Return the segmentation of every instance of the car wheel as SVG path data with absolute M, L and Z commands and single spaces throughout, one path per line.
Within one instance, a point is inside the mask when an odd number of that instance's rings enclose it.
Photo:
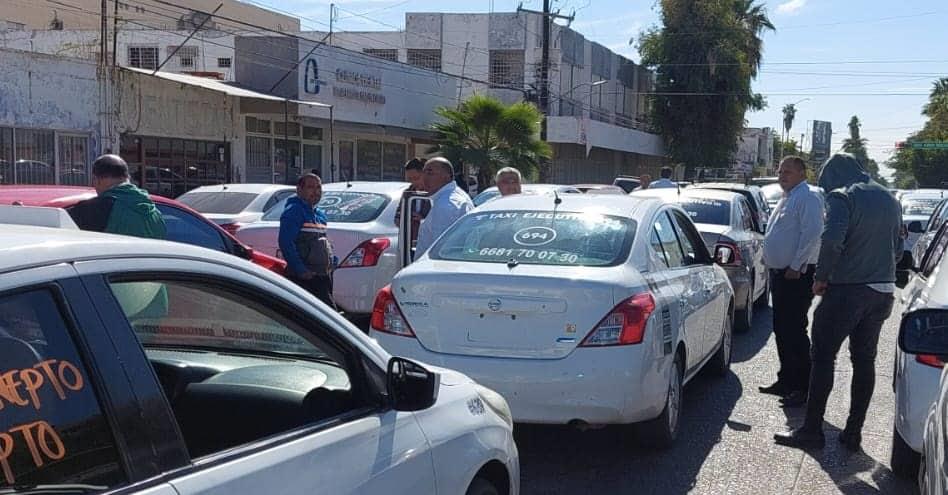
M 743 332 L 747 332 L 752 328 L 753 320 L 753 297 L 754 289 L 752 284 L 747 293 L 745 304 L 743 310 L 736 311 L 735 318 L 736 316 L 736 326 L 738 331 Z
M 892 470 L 896 475 L 907 479 L 911 479 L 917 476 L 920 464 L 920 454 L 914 451 L 905 441 L 899 433 L 896 427 L 893 424 L 893 438 L 891 443 L 890 462 L 890 466 Z
M 471 484 L 466 491 L 466 495 L 500 495 L 500 492 L 496 486 L 490 481 L 479 476 L 474 478 Z
M 769 302 L 770 291 L 769 282 L 769 278 L 768 276 L 765 283 L 765 287 L 760 297 L 755 301 L 755 305 L 762 308 L 768 306 Z
M 673 444 L 677 436 L 682 402 L 684 364 L 682 358 L 682 353 L 677 353 L 670 372 L 669 384 L 664 408 L 661 414 L 656 418 L 639 424 L 637 428 L 639 442 L 645 446 L 657 448 L 668 448 Z
M 709 363 L 711 371 L 718 376 L 723 377 L 728 375 L 730 368 L 732 349 L 732 318 L 729 310 L 725 318 L 723 328 L 722 341 L 714 356 Z

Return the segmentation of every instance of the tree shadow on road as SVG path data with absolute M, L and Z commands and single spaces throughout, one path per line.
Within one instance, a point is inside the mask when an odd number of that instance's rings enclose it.
M 522 494 L 626 493 L 651 493 L 672 494 L 685 493 L 694 487 L 699 472 L 711 450 L 720 440 L 732 411 L 742 394 L 742 384 L 733 372 L 724 378 L 716 378 L 702 372 L 686 386 L 679 435 L 674 446 L 664 451 L 639 447 L 630 426 L 612 426 L 600 429 L 583 431 L 563 426 L 516 425 L 515 435 L 520 452 Z

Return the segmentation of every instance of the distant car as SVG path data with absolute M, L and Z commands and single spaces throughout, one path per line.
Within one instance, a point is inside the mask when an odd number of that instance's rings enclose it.
M 585 194 L 628 194 L 621 187 L 613 185 L 595 184 L 575 184 L 573 186 Z
M 376 293 L 390 282 L 398 269 L 398 228 L 393 220 L 401 197 L 410 184 L 402 182 L 344 182 L 324 184 L 323 196 L 318 206 L 326 213 L 328 222 L 328 235 L 334 251 L 340 262 L 333 274 L 333 296 L 336 303 L 346 312 L 355 315 L 371 314 Z M 259 221 L 244 225 L 237 230 L 237 238 L 258 250 L 282 258 L 278 243 L 279 221 L 285 207 L 286 198 L 272 207 Z
M 372 317 L 370 335 L 390 352 L 461 371 L 507 398 L 515 421 L 529 423 L 592 425 L 639 423 L 639 436 L 644 442 L 665 447 L 675 441 L 679 428 L 683 386 L 703 368 L 721 376 L 729 372 L 734 295 L 723 268 L 714 264 L 698 231 L 681 207 L 650 198 L 622 195 L 592 196 L 570 193 L 554 203 L 548 196 L 516 195 L 492 201 L 458 219 L 420 258 L 397 274 L 390 287 L 380 290 Z
M 903 227 L 906 235 L 903 257 L 899 265 L 899 269 L 909 269 L 920 261 L 915 255 L 914 246 L 921 236 L 927 231 L 930 219 L 938 206 L 946 195 L 946 191 L 935 190 L 922 192 L 910 191 L 903 194 L 901 198 Z
M 543 194 L 547 195 L 560 194 L 580 194 L 583 192 L 573 186 L 546 184 L 522 184 L 521 188 L 522 194 L 528 195 L 531 194 Z M 489 201 L 500 197 L 500 193 L 496 186 L 491 186 L 473 198 L 473 204 L 477 207 L 481 206 Z
M 755 185 L 746 185 L 738 183 L 714 182 L 698 183 L 689 186 L 692 188 L 713 189 L 730 191 L 743 195 L 747 200 L 752 212 L 757 217 L 757 224 L 761 233 L 765 233 L 771 210 L 769 204 L 760 187 Z
M 658 197 L 668 202 L 677 204 L 689 215 L 718 264 L 723 267 L 729 278 L 735 294 L 735 328 L 741 331 L 748 331 L 752 327 L 754 305 L 767 305 L 769 297 L 769 273 L 763 261 L 763 237 L 745 197 L 735 192 L 708 189 L 688 188 L 679 193 L 673 189 L 659 189 L 632 192 L 632 196 Z
M 932 404 L 937 398 L 939 379 L 948 355 L 948 289 L 948 258 L 944 255 L 948 247 L 948 224 L 943 224 L 917 268 L 917 272 L 901 293 L 902 305 L 905 309 L 901 318 L 901 327 L 893 377 L 893 384 L 895 395 L 895 420 L 890 457 L 890 465 L 895 473 L 904 477 L 917 476 L 926 418 Z
M 631 176 L 619 176 L 614 179 L 613 184 L 614 185 L 622 188 L 626 193 L 630 193 L 636 189 L 641 186 L 641 180 L 639 177 Z
M 932 239 L 940 228 L 948 219 L 948 199 L 943 199 L 935 209 L 930 217 L 927 225 L 916 241 L 912 249 L 912 259 L 920 261 L 924 255 Z
M 191 207 L 233 234 L 244 224 L 255 222 L 261 218 L 266 211 L 282 200 L 295 194 L 296 188 L 292 186 L 275 184 L 223 184 L 219 185 L 204 186 L 193 189 L 178 197 L 178 201 Z
M 228 253 L 247 260 L 280 274 L 285 272 L 286 262 L 257 250 L 252 249 L 239 241 L 232 235 L 187 206 L 174 200 L 160 196 L 150 195 L 163 217 L 167 228 L 167 240 L 200 246 L 217 251 Z M 19 185 L 17 186 L 0 186 L 0 204 L 21 204 L 27 206 L 49 206 L 67 209 L 80 201 L 96 196 L 95 190 L 89 187 Z
M 501 396 L 457 372 L 422 365 L 390 354 L 304 289 L 282 277 L 231 256 L 181 244 L 67 229 L 3 224 L 0 228 L 0 357 L 4 376 L 0 442 L 3 469 L 0 475 L 0 493 L 264 494 L 269 493 L 519 495 L 519 460 L 509 407 Z M 19 392 L 5 384 L 15 374 Z
M 54 165 L 42 161 L 34 160 L 21 159 L 11 163 L 5 160 L 0 160 L 0 184 L 55 184 L 56 179 Z
M 767 177 L 757 177 L 750 179 L 750 183 L 757 186 L 762 187 L 772 184 L 778 183 L 780 177 L 772 176 Z
M 937 401 L 933 403 L 926 420 L 918 479 L 920 495 L 948 495 L 948 371 L 942 371 Z
M 782 188 L 779 184 L 774 183 L 762 186 L 761 191 L 765 198 L 771 212 L 773 211 L 780 199 L 784 197 L 784 192 Z M 810 184 L 808 184 L 810 191 L 816 194 L 825 201 L 823 188 Z

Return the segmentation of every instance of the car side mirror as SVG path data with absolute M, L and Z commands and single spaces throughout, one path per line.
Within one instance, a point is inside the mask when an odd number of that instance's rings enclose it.
M 924 232 L 921 222 L 916 220 L 909 223 L 907 227 L 908 233 L 914 233 L 919 234 Z
M 392 357 L 389 361 L 387 371 L 387 392 L 393 408 L 398 411 L 417 411 L 426 409 L 432 406 L 437 400 L 440 383 L 439 375 L 428 370 L 419 364 L 400 357 Z
M 898 345 L 903 352 L 910 354 L 936 356 L 942 361 L 948 361 L 948 320 L 948 311 L 923 309 L 911 312 L 905 315 L 902 319 L 898 340 Z
M 730 265 L 734 260 L 736 256 L 734 251 L 731 247 L 723 245 L 717 245 L 714 250 L 714 254 L 713 258 L 715 263 L 721 265 Z

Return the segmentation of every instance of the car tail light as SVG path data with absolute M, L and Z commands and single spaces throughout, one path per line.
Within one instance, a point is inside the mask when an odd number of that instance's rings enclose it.
M 740 250 L 736 244 L 728 242 L 717 242 L 714 247 L 714 258 L 719 264 L 727 266 L 739 266 L 742 264 L 742 260 Z
M 628 298 L 617 306 L 604 318 L 598 324 L 586 337 L 579 346 L 585 347 L 608 346 L 640 344 L 643 340 L 648 320 L 656 307 L 653 296 L 646 292 Z
M 229 223 L 220 225 L 222 228 L 232 235 L 236 235 L 237 230 L 245 224 L 238 222 Z
M 921 364 L 937 368 L 943 368 L 946 364 L 939 356 L 930 354 L 917 354 L 916 357 L 916 361 Z
M 383 252 L 390 247 L 391 243 L 388 238 L 374 238 L 363 242 L 356 247 L 343 261 L 338 268 L 357 267 L 364 267 L 375 266 L 378 262 Z
M 400 310 L 395 299 L 390 284 L 379 290 L 375 301 L 370 322 L 370 326 L 374 330 L 395 335 L 410 337 L 416 337 L 407 321 Z

